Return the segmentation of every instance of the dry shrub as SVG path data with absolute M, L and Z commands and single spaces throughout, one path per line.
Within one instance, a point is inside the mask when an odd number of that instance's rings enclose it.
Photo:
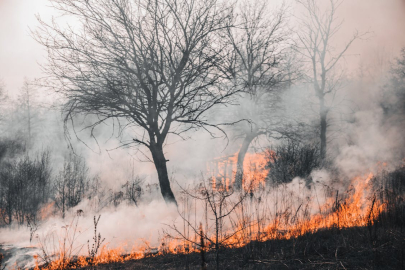
M 314 169 L 320 167 L 321 163 L 319 147 L 316 145 L 306 144 L 293 140 L 286 140 L 285 142 L 271 150 L 267 150 L 266 156 L 267 162 L 267 168 L 270 170 L 267 178 L 271 184 L 290 183 L 295 177 L 307 178 Z
M 68 269 L 72 263 L 72 262 L 78 255 L 82 249 L 84 245 L 78 245 L 77 241 L 81 234 L 78 227 L 79 217 L 74 217 L 69 224 L 62 226 L 62 232 L 63 233 L 59 234 L 55 231 L 51 231 L 44 235 L 42 238 L 38 236 L 39 246 L 42 252 L 36 256 L 36 263 L 37 265 L 35 269 L 40 269 L 39 264 L 44 266 L 40 268 L 51 269 Z

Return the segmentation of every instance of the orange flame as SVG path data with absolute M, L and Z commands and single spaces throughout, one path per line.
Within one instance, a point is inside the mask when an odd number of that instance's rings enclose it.
M 233 154 L 235 155 L 222 157 L 214 160 L 207 164 L 207 170 L 211 178 L 211 185 L 213 190 L 220 189 L 218 190 L 224 189 L 229 190 L 230 185 L 234 184 L 237 168 L 238 154 Z M 246 153 L 243 165 L 243 186 L 245 190 L 251 189 L 251 188 L 255 189 L 260 186 L 264 186 L 268 171 L 266 167 L 266 155 L 263 151 L 259 153 Z
M 300 216 L 298 214 L 301 206 L 295 210 L 295 215 L 276 215 L 274 219 L 268 219 L 266 223 L 260 221 L 250 224 L 247 229 L 242 218 L 235 228 L 230 228 L 224 235 L 233 235 L 223 243 L 231 247 L 241 247 L 253 240 L 264 241 L 275 239 L 288 239 L 293 238 L 322 229 L 333 228 L 344 228 L 369 225 L 373 223 L 380 213 L 386 209 L 385 204 L 373 195 L 371 180 L 374 174 L 369 174 L 352 179 L 350 187 L 343 198 L 339 199 L 330 196 L 322 205 L 318 205 L 319 212 Z M 76 268 L 115 262 L 122 262 L 152 256 L 170 253 L 174 254 L 181 253 L 198 252 L 200 248 L 196 245 L 188 243 L 184 240 L 169 239 L 165 238 L 159 248 L 150 248 L 148 242 L 144 247 L 136 246 L 130 253 L 125 255 L 125 250 L 122 246 L 111 250 L 106 244 L 94 258 L 87 258 L 80 255 L 73 263 L 72 258 L 66 258 L 62 252 L 59 257 L 46 266 L 41 268 L 37 261 L 35 269 L 47 269 L 52 270 L 63 269 L 68 266 Z M 228 189 L 235 176 L 237 155 L 220 159 L 209 167 L 213 172 L 212 185 L 212 190 Z M 265 153 L 259 154 L 247 154 L 244 166 L 245 177 L 254 183 L 253 189 L 257 190 L 264 185 L 268 171 L 265 167 L 266 162 Z M 209 242 L 205 249 L 210 249 Z M 197 235 L 193 238 L 198 239 Z

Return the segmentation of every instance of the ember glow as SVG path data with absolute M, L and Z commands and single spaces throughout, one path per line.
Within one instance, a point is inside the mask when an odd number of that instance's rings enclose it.
M 237 166 L 237 162 L 238 154 L 233 155 L 219 158 L 215 159 L 207 164 L 207 169 L 208 175 L 211 175 L 211 181 L 212 189 L 221 189 L 225 188 L 227 191 L 233 185 L 235 181 L 235 177 Z M 266 168 L 266 152 L 260 152 L 258 153 L 247 153 L 245 157 L 243 168 L 244 173 L 243 182 L 243 186 L 245 190 L 252 188 L 256 189 L 265 186 L 265 181 L 268 171 Z

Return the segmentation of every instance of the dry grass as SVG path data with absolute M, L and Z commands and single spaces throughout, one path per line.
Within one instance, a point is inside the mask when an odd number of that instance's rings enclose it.
M 405 168 L 401 168 L 392 173 L 382 173 L 377 177 L 368 176 L 363 183 L 369 183 L 372 193 L 364 194 L 367 190 L 364 186 L 352 187 L 345 195 L 349 200 L 338 194 L 330 198 L 325 206 L 319 206 L 319 213 L 312 217 L 307 207 L 313 209 L 313 205 L 294 201 L 287 193 L 276 199 L 277 211 L 270 214 L 272 210 L 262 201 L 263 191 L 246 197 L 243 201 L 228 201 L 224 203 L 227 196 L 218 197 L 223 213 L 229 213 L 220 218 L 209 218 L 208 212 L 212 212 L 210 217 L 216 217 L 215 210 L 206 208 L 206 224 L 195 221 L 194 209 L 198 209 L 191 199 L 184 200 L 184 205 L 179 205 L 184 227 L 175 229 L 176 236 L 170 235 L 177 240 L 176 248 L 172 250 L 166 242 L 158 255 L 151 254 L 141 256 L 123 255 L 114 251 L 105 251 L 97 264 L 82 263 L 92 258 L 82 258 L 76 262 L 72 260 L 63 268 L 52 269 L 67 269 L 81 265 L 88 269 L 201 269 L 202 259 L 198 237 L 202 235 L 206 243 L 204 260 L 208 269 L 287 269 L 405 269 L 405 206 L 404 202 Z M 210 243 L 209 239 L 225 239 L 231 234 L 238 236 L 217 245 L 218 241 Z M 274 228 L 265 224 L 273 220 Z M 356 190 L 362 190 L 361 196 L 357 196 Z M 208 233 L 214 231 L 213 238 L 209 238 Z M 215 205 L 214 201 L 210 199 L 207 204 Z M 356 198 L 363 198 L 361 206 Z M 305 230 L 294 230 L 300 227 L 304 226 Z M 186 198 L 190 198 L 190 193 L 186 193 Z M 225 217 L 230 220 L 225 223 Z M 315 202 L 319 202 L 317 196 Z M 196 231 L 195 236 L 191 232 Z M 326 191 L 330 193 L 327 186 Z

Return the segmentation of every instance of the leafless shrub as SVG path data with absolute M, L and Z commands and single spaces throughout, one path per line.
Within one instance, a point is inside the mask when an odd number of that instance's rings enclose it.
M 125 198 L 131 202 L 133 202 L 137 207 L 141 198 L 142 192 L 143 192 L 141 184 L 143 182 L 141 178 L 137 177 L 136 176 L 133 180 L 129 181 L 123 185 L 125 196 Z
M 109 196 L 110 196 L 109 191 L 105 187 L 98 176 L 96 175 L 96 176 L 91 178 L 89 184 L 89 189 L 86 196 L 89 201 L 89 206 L 93 208 L 93 210 L 97 213 L 100 211 L 110 203 Z
M 66 213 L 70 208 L 74 207 L 79 204 L 86 195 L 86 194 L 89 189 L 89 182 L 90 180 L 86 163 L 83 159 L 74 155 L 70 155 L 65 161 L 63 168 L 59 173 L 55 180 L 54 185 L 54 198 L 55 204 L 58 209 L 61 213 L 63 218 L 65 217 Z
M 266 156 L 267 162 L 267 167 L 269 170 L 268 179 L 271 184 L 289 183 L 296 177 L 307 178 L 314 169 L 320 167 L 320 153 L 318 145 L 306 144 L 292 140 L 286 140 L 285 142 L 271 150 L 267 150 Z
M 226 247 L 230 247 L 234 244 L 227 242 L 235 235 L 246 228 L 238 226 L 229 231 L 229 228 L 224 228 L 225 219 L 231 219 L 231 216 L 247 197 L 249 193 L 243 190 L 236 193 L 233 188 L 215 188 L 206 185 L 205 180 L 192 191 L 182 189 L 185 212 L 180 210 L 178 212 L 183 222 L 183 231 L 174 224 L 168 226 L 176 233 L 175 237 L 166 231 L 166 237 L 185 240 L 184 248 L 188 249 L 190 244 L 200 249 L 203 255 L 204 249 L 211 249 L 215 250 L 216 258 L 216 266 L 219 270 L 220 259 L 219 257 L 220 249 Z M 199 223 L 199 227 L 196 220 L 192 221 L 193 212 L 197 207 L 197 203 L 199 208 L 205 206 L 205 220 Z M 205 232 L 204 232 L 202 223 L 205 223 Z M 194 210 L 191 204 L 191 200 L 194 205 Z M 192 233 L 190 235 L 190 229 Z
M 77 245 L 77 241 L 81 233 L 78 227 L 79 221 L 79 217 L 74 217 L 69 224 L 62 226 L 62 232 L 63 233 L 59 234 L 54 230 L 47 233 L 42 237 L 38 236 L 38 240 L 39 246 L 41 253 L 37 255 L 42 264 L 48 265 L 52 263 L 53 269 L 66 269 L 73 258 L 78 256 L 84 245 Z
M 111 200 L 112 204 L 116 207 L 124 200 L 124 192 L 122 191 L 113 191 L 112 189 L 111 194 Z
M 27 216 L 26 218 L 27 222 L 27 226 L 30 230 L 30 243 L 31 243 L 35 234 L 35 233 L 38 229 L 38 225 L 36 221 L 35 216 Z
M 28 155 L 16 160 L 11 160 L 0 166 L 0 209 L 4 209 L 0 213 L 1 218 L 4 224 L 10 224 L 14 221 L 21 225 L 25 224 L 26 218 L 35 219 L 38 212 L 43 204 L 48 201 L 50 194 L 50 189 L 51 171 L 49 163 L 49 151 L 44 151 L 34 158 L 29 157 Z
M 91 248 L 90 247 L 90 242 L 88 239 L 88 252 L 90 257 L 93 258 L 96 256 L 101 246 L 105 239 L 106 238 L 102 238 L 100 233 L 97 234 L 97 226 L 101 216 L 100 214 L 96 220 L 96 216 L 94 216 L 94 233 L 93 242 Z

